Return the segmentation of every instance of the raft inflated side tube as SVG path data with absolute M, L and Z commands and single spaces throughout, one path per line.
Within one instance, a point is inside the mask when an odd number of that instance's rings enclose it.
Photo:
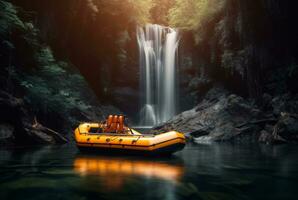
M 76 143 L 79 148 L 83 150 L 91 150 L 99 152 L 102 151 L 109 153 L 111 152 L 126 153 L 131 153 L 152 154 L 156 155 L 163 154 L 171 154 L 182 149 L 185 145 L 185 139 L 184 134 L 175 131 L 171 131 L 166 133 L 162 133 L 157 135 L 143 135 L 131 128 L 132 135 L 130 132 L 129 128 L 124 128 L 124 131 L 121 133 L 91 133 L 90 130 L 94 130 L 101 125 L 97 123 L 84 123 L 79 126 L 75 131 L 75 137 Z
M 158 134 L 144 135 L 135 130 L 125 126 L 124 123 L 124 116 L 110 115 L 109 116 L 105 123 L 81 123 L 74 133 L 75 135 L 75 139 L 77 146 L 81 149 L 86 150 L 105 151 L 109 153 L 112 152 L 131 153 L 154 154 L 170 154 L 180 150 L 185 146 L 185 135 L 176 131 L 172 131 Z M 98 130 L 102 130 L 102 132 L 98 132 Z

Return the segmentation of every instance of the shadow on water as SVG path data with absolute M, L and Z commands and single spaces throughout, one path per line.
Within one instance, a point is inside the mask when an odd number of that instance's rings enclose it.
M 298 147 L 294 146 L 270 146 L 248 145 L 244 146 L 236 145 L 189 145 L 182 151 L 169 158 L 136 157 L 126 156 L 105 156 L 80 154 L 75 146 L 53 146 L 38 148 L 28 148 L 0 150 L 0 199 L 118 199 L 167 199 L 171 200 L 180 199 L 283 199 L 296 199 L 298 193 L 296 186 L 298 179 L 298 159 L 296 155 Z

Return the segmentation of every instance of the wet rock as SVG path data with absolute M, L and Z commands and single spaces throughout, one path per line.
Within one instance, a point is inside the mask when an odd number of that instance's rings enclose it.
M 298 143 L 298 95 L 286 94 L 274 97 L 268 94 L 264 94 L 260 102 L 256 102 L 230 93 L 222 87 L 214 86 L 204 97 L 202 101 L 194 108 L 184 112 L 176 116 L 164 124 L 154 128 L 153 132 L 165 132 L 171 130 L 176 130 L 185 133 L 186 137 L 197 143 L 205 143 L 226 141 L 250 143 L 251 142 L 258 142 L 268 144 Z
M 273 138 L 273 143 L 278 142 L 298 142 L 298 115 L 294 114 L 286 113 L 282 113 L 282 114 L 279 120 L 276 124 L 273 129 L 273 134 L 272 132 Z
M 205 129 L 206 130 L 203 129 L 199 129 L 201 130 L 197 130 L 195 131 L 190 133 L 190 136 L 194 137 L 195 138 L 196 138 L 208 135 L 210 131 L 211 130 Z M 206 128 L 208 128 L 207 126 Z
M 265 130 L 262 130 L 260 133 L 260 135 L 258 141 L 262 143 L 269 144 L 271 144 L 273 141 L 274 140 L 273 137 L 272 133 L 269 132 Z
M 193 137 L 193 139 L 192 139 L 195 143 L 200 144 L 211 144 L 213 142 L 213 138 L 210 136 L 201 136 L 197 137 Z
M 294 114 L 293 114 L 286 113 L 282 115 L 280 122 L 283 127 L 283 128 L 286 132 L 287 133 L 290 135 L 298 134 L 298 116 Z
M 276 120 L 275 124 L 269 125 L 267 124 L 264 129 L 261 133 L 259 138 L 259 142 L 270 144 L 275 144 L 290 143 L 294 142 L 297 143 L 298 139 L 298 121 L 297 117 L 298 109 L 298 99 L 297 95 L 286 94 L 274 97 L 271 102 L 272 116 L 275 116 Z
M 298 95 L 295 95 L 286 94 L 278 96 L 277 96 L 272 99 L 272 103 L 271 103 L 273 108 L 273 112 L 276 116 L 280 116 L 282 112 L 291 113 L 298 113 Z
M 272 108 L 272 103 L 271 105 L 272 100 L 272 96 L 269 94 L 265 93 L 264 95 L 263 93 L 261 106 L 263 110 L 271 110 Z
M 114 88 L 112 93 L 113 99 L 113 104 L 119 106 L 120 109 L 126 113 L 130 115 L 134 115 L 138 110 L 139 109 L 137 105 L 139 101 L 139 95 L 138 91 L 133 88 L 129 87 L 121 87 L 117 88 Z
M 163 131 L 176 130 L 185 133 L 187 137 L 193 138 L 194 141 L 199 142 L 203 141 L 203 143 L 215 141 L 255 142 L 259 139 L 260 132 L 267 122 L 274 119 L 267 118 L 264 114 L 254 103 L 234 94 L 230 94 L 224 89 L 216 87 L 209 91 L 202 102 L 198 106 L 175 117 L 163 125 L 163 127 L 155 128 Z
M 14 136 L 13 131 L 14 133 L 14 127 L 9 124 L 0 124 L 0 144 L 7 144 L 7 143 L 9 144 L 13 142 L 14 140 Z
M 1 129 L 6 133 L 0 135 L 4 136 L 15 144 L 49 144 L 64 143 L 68 141 L 60 134 L 38 123 L 35 117 L 31 116 L 25 104 L 22 99 L 13 96 L 3 91 L 0 91 L 0 107 L 1 113 L 0 120 L 0 124 L 5 124 L 5 129 Z
M 212 81 L 207 77 L 206 76 L 203 76 L 199 77 L 195 77 L 191 79 L 188 85 L 188 88 L 192 91 L 196 91 L 197 95 L 203 95 L 210 89 L 212 85 Z
M 57 132 L 53 130 L 48 128 L 37 122 L 37 121 L 35 117 L 34 122 L 31 126 L 25 128 L 28 133 L 33 136 L 36 141 L 40 143 L 50 144 L 61 143 L 59 144 L 67 143 L 67 139 L 63 136 Z

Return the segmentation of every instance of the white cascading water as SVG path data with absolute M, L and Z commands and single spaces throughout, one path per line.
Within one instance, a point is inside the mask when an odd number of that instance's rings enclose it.
M 177 108 L 176 95 L 176 64 L 179 40 L 178 42 L 178 32 L 174 29 L 154 24 L 149 24 L 144 27 L 138 27 L 137 32 L 137 36 L 139 48 L 140 64 L 140 82 L 142 95 L 140 116 L 141 118 L 140 125 L 145 126 L 153 126 L 165 122 L 171 118 L 176 114 L 176 106 Z

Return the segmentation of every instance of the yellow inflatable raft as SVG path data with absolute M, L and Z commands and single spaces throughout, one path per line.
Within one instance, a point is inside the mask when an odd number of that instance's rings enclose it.
M 76 143 L 80 150 L 92 150 L 98 152 L 115 153 L 139 153 L 143 154 L 164 155 L 168 155 L 183 149 L 185 145 L 185 139 L 184 134 L 174 131 L 164 133 L 156 134 L 142 134 L 135 130 L 127 127 L 124 124 L 124 117 L 115 115 L 115 116 L 110 115 L 107 120 L 103 123 L 84 123 L 80 124 L 78 128 L 74 131 Z

